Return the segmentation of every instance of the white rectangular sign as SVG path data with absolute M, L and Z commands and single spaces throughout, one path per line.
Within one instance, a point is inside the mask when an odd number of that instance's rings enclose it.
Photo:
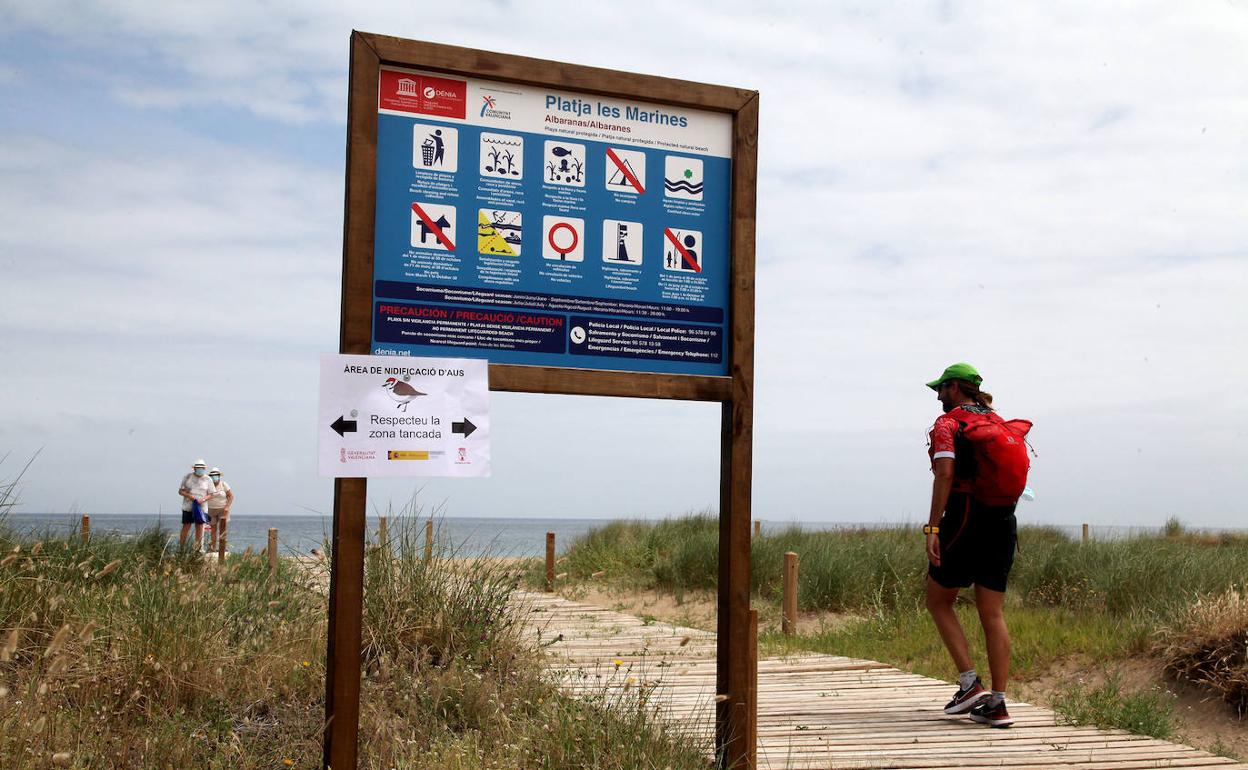
M 318 425 L 319 475 L 327 477 L 449 476 L 454 477 L 484 477 L 490 475 L 488 364 L 486 360 L 326 354 L 321 359 L 319 421 Z

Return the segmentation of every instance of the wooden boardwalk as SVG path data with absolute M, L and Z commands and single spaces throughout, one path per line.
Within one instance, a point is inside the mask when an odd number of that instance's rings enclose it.
M 877 662 L 828 655 L 804 654 L 759 660 L 758 756 L 760 768 L 910 768 L 971 770 L 992 768 L 1106 770 L 1209 767 L 1248 770 L 1248 766 L 1182 745 L 1119 731 L 1059 725 L 1051 711 L 1012 700 L 1009 707 L 1016 724 L 1011 729 L 991 729 L 965 718 L 943 715 L 942 708 L 956 687 L 949 683 L 907 673 Z M 531 607 L 530 625 L 548 652 L 549 666 L 567 692 L 581 693 L 643 688 L 649 702 L 683 726 L 711 752 L 715 669 L 715 635 L 709 632 L 658 623 L 545 594 L 528 593 L 521 598 Z

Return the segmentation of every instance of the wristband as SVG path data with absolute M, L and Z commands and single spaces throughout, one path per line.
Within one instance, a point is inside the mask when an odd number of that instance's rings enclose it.
M 922 528 L 923 533 L 927 535 L 940 533 L 939 526 L 928 525 L 924 525 Z

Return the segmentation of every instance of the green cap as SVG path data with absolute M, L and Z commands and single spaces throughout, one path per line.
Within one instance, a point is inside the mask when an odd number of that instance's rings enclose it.
M 927 383 L 928 387 L 934 390 L 938 389 L 941 384 L 951 380 L 963 380 L 972 383 L 977 386 L 982 383 L 982 378 L 975 368 L 971 365 L 963 362 L 953 364 L 946 368 L 940 377 L 933 381 Z

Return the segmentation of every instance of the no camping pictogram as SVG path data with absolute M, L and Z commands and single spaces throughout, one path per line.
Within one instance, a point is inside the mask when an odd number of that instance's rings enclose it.
M 455 207 L 418 202 L 412 202 L 411 207 L 412 214 L 411 229 L 411 246 L 416 247 L 434 248 L 453 252 L 456 248 L 453 238 L 455 227 Z
M 674 230 L 670 228 L 664 228 L 664 235 L 667 242 L 664 252 L 664 269 L 675 271 L 701 273 L 701 232 L 689 230 Z
M 641 152 L 606 148 L 606 156 L 608 160 L 607 175 L 607 188 L 630 188 L 638 194 L 644 194 L 645 166 L 645 154 Z

